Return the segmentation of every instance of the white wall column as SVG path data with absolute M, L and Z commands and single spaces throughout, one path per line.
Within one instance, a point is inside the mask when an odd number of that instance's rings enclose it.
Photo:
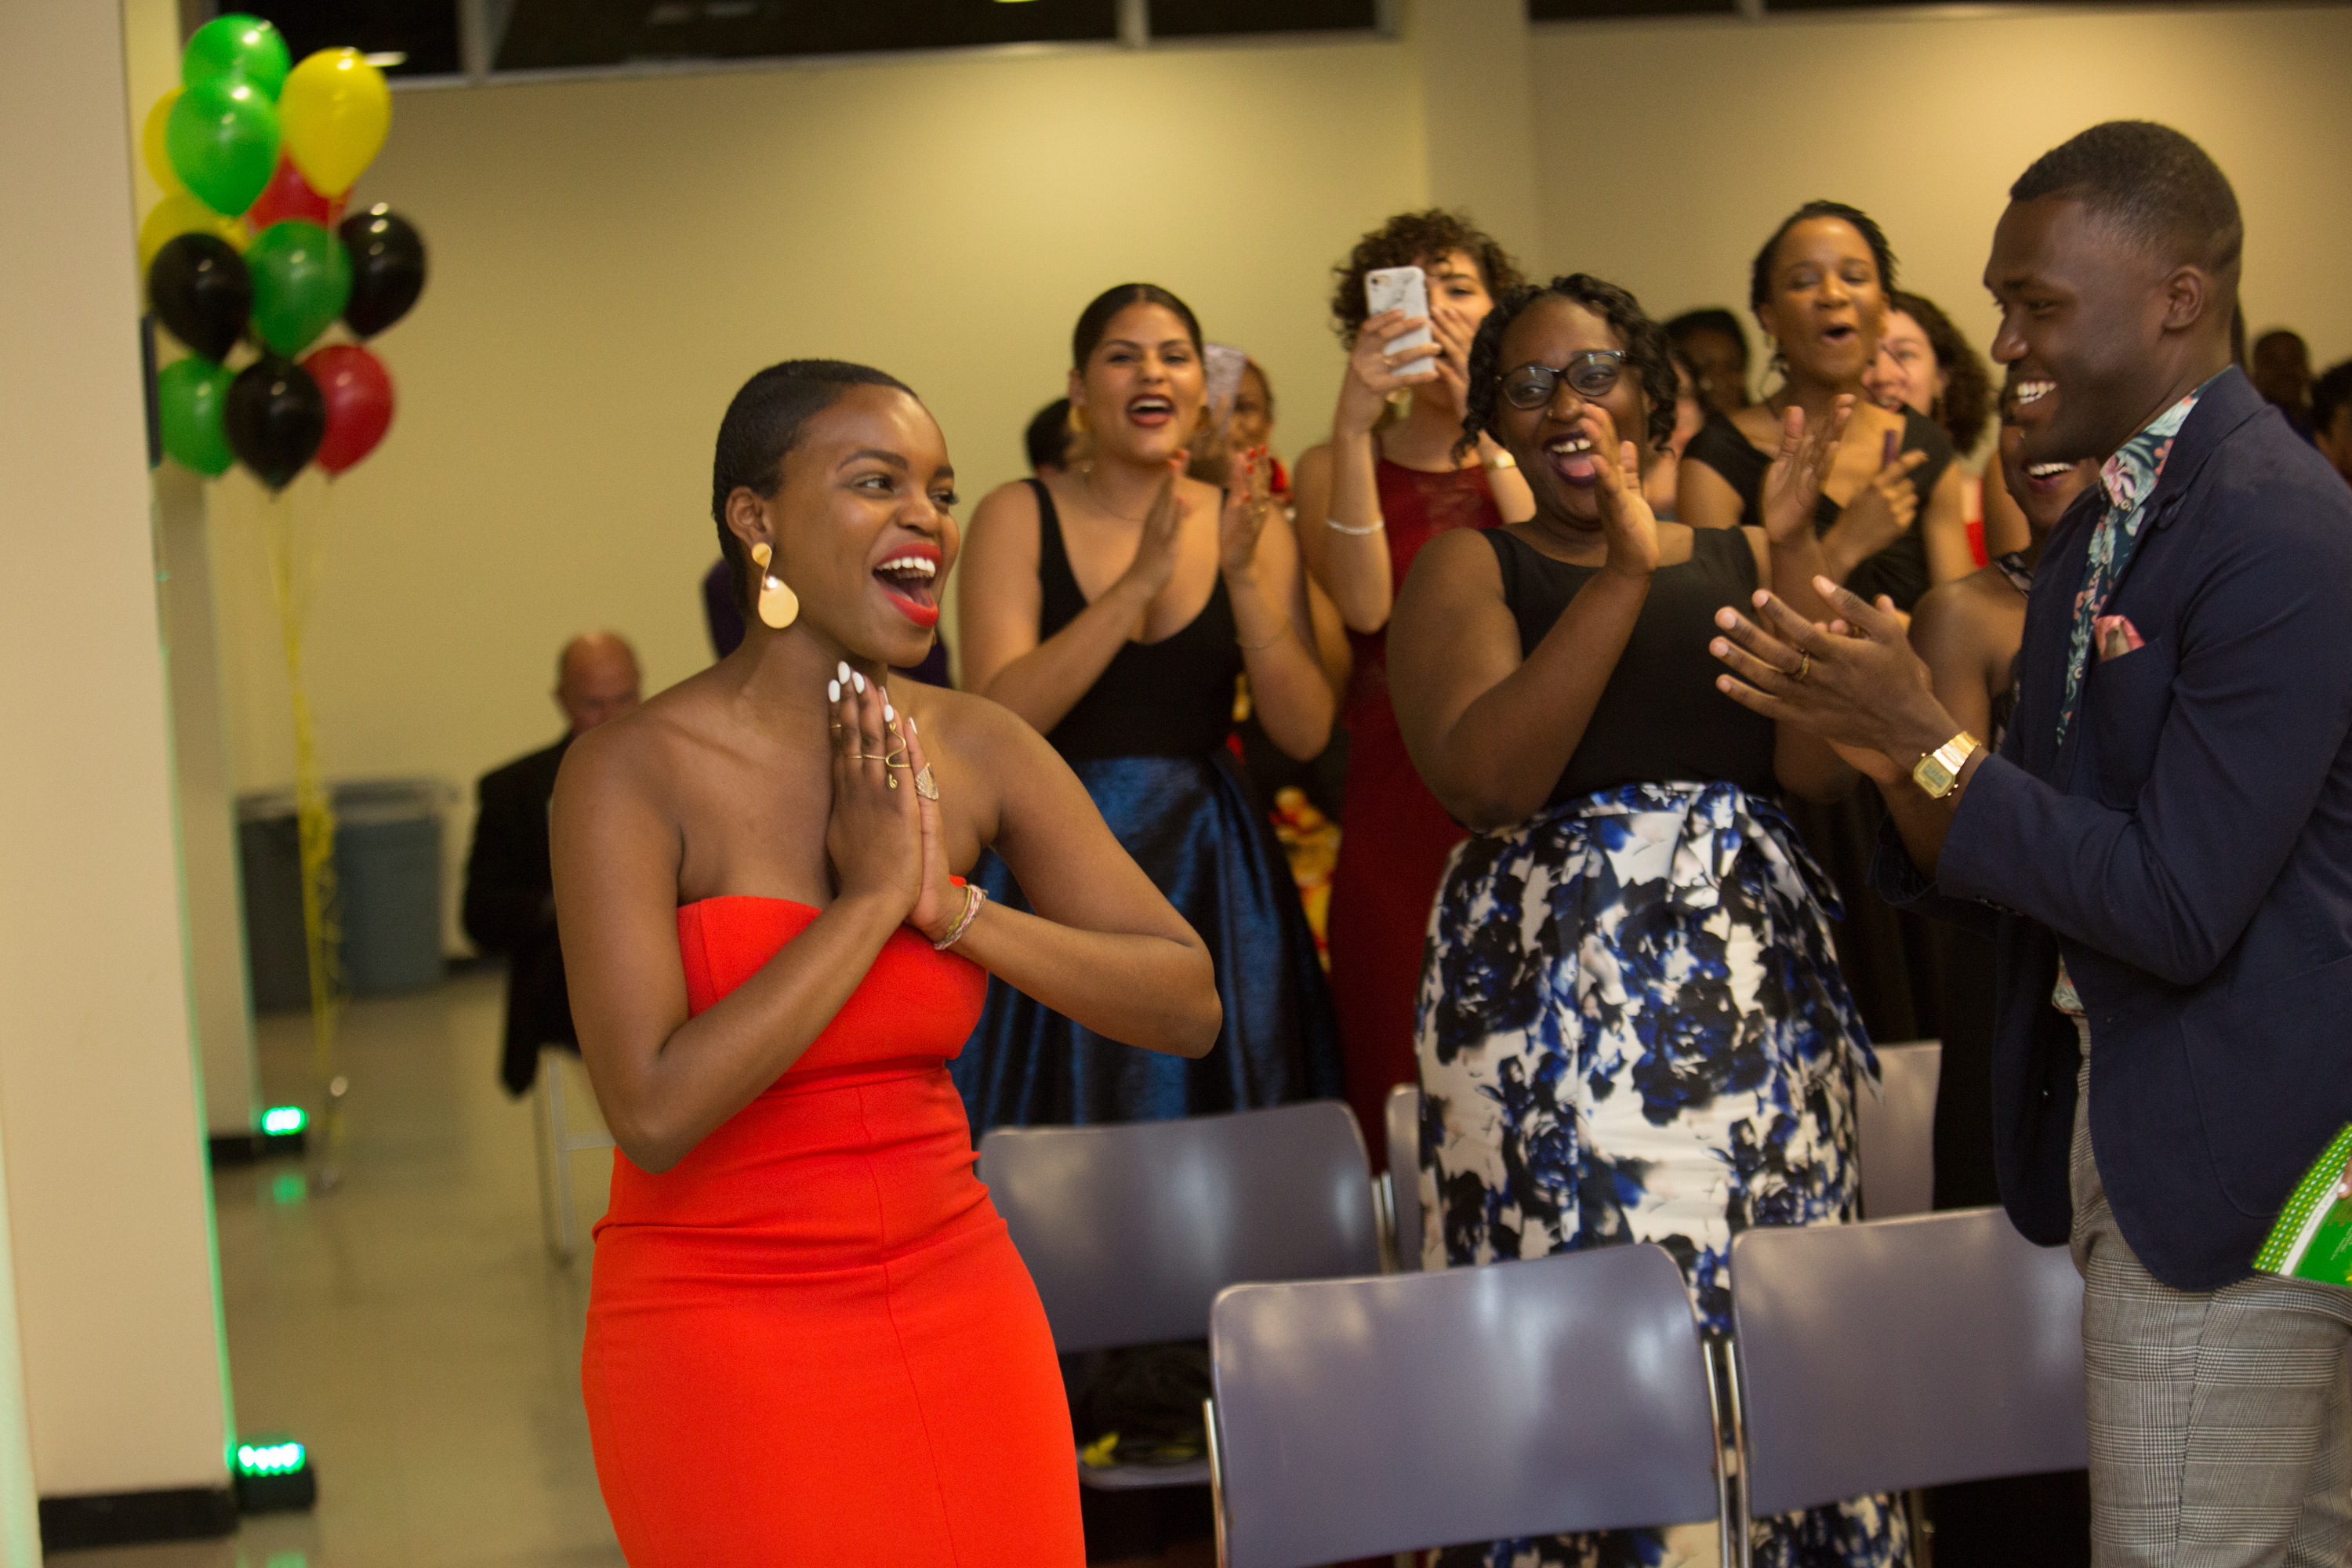
M 43 219 L 0 237 L 0 666 L 13 672 L 0 701 L 0 1133 L 34 1476 L 47 1510 L 95 1494 L 162 1518 L 219 1519 L 225 1503 L 231 1433 L 183 928 L 169 699 L 159 623 L 153 497 L 146 465 L 123 14 L 83 0 L 14 0 L 0 10 L 0 185 Z M 0 1419 L 0 1509 L 8 1498 L 8 1436 Z
M 1465 210 L 1531 273 L 1549 267 L 1539 256 L 1542 233 L 1526 0 L 1411 0 L 1404 32 L 1419 70 L 1430 197 L 1433 205 Z M 1548 146 L 1542 153 L 1556 160 L 1564 150 Z

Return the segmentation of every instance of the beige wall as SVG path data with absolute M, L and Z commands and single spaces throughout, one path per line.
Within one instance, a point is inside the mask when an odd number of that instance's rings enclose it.
M 2337 150 L 2352 143 L 2352 8 L 2236 5 L 2207 11 L 2081 14 L 1558 26 L 1533 40 L 1547 262 L 1595 272 L 1632 287 L 1657 315 L 1717 302 L 1745 311 L 1752 254 L 1789 210 L 1815 196 L 1846 201 L 1872 213 L 1890 234 L 1905 286 L 1935 300 L 1983 344 L 1995 322 L 1980 274 L 2007 187 L 2036 156 L 2087 125 L 2116 117 L 2161 120 L 2198 138 L 2233 180 L 2250 232 L 2242 294 L 2253 331 L 2285 322 L 2304 331 L 2321 366 L 2352 354 L 2352 289 L 2344 283 L 2352 225 Z M 1562 130 L 1589 124 L 1595 91 L 1604 92 L 1621 132 L 1610 139 L 1613 173 L 1601 175 L 1567 154 Z M 1642 195 L 1629 204 L 1618 169 L 1634 171 Z
M 225 1486 L 228 1423 L 181 918 L 172 763 L 142 405 L 121 13 L 84 0 L 15 0 L 0 10 L 0 187 L 45 217 L 38 228 L 11 232 L 0 268 L 14 305 L 0 316 L 0 658 L 14 677 L 0 702 L 11 751 L 0 780 L 0 1121 L 35 1472 L 43 1494 Z
M 1088 297 L 1121 279 L 1153 279 L 1186 296 L 1213 337 L 1245 345 L 1269 366 L 1297 439 L 1326 407 L 1339 362 L 1322 307 L 1329 266 L 1364 226 L 1422 197 L 1417 80 L 1397 43 L 1351 42 L 1327 47 L 1079 54 L 403 93 L 386 150 L 358 192 L 412 216 L 431 247 L 431 282 L 413 315 L 378 340 L 401 400 L 384 447 L 335 486 L 307 479 L 289 492 L 299 520 L 327 534 L 310 642 L 322 763 L 331 776 L 426 773 L 462 782 L 559 732 L 548 693 L 557 646 L 574 630 L 609 625 L 635 640 L 655 689 L 708 661 L 696 583 L 717 553 L 707 506 L 711 443 L 727 399 L 750 372 L 782 357 L 825 354 L 876 363 L 910 382 L 941 419 L 968 501 L 1024 470 L 1019 435 L 1032 411 L 1062 392 L 1070 324 Z M 242 788 L 278 785 L 291 777 L 283 679 L 254 531 L 259 501 L 248 481 L 231 479 L 213 497 L 234 742 Z
M 638 642 L 652 689 L 684 678 L 707 658 L 694 584 L 715 552 L 706 512 L 709 444 L 726 399 L 750 370 L 785 355 L 828 354 L 876 362 L 914 384 L 941 419 L 971 500 L 1021 470 L 1020 426 L 1061 384 L 1069 321 L 1099 287 L 1142 276 L 1184 293 L 1214 337 L 1245 345 L 1272 368 L 1286 452 L 1309 444 L 1327 414 L 1339 361 L 1323 313 L 1331 265 L 1362 228 L 1423 200 L 1533 205 L 1485 215 L 1543 271 L 1581 266 L 1629 283 L 1658 311 L 1742 299 L 1748 254 L 1786 209 L 1818 194 L 1858 202 L 1886 220 L 1914 284 L 1985 330 L 1977 274 L 2002 189 L 2033 154 L 2101 116 L 2153 113 L 2204 137 L 2237 180 L 2253 229 L 2247 291 L 2257 324 L 2292 319 L 2324 356 L 2352 353 L 2352 296 L 2323 275 L 2349 248 L 2343 206 L 2301 175 L 2352 129 L 2352 100 L 2329 76 L 2352 52 L 2352 12 L 2341 7 L 1937 19 L 1519 27 L 1511 0 L 1424 0 L 1402 40 L 966 58 L 402 93 L 388 148 L 358 192 L 412 216 L 432 247 L 433 280 L 415 314 L 379 341 L 402 401 L 385 447 L 338 485 L 302 480 L 289 503 L 325 541 L 310 646 L 323 763 L 331 776 L 432 773 L 461 783 L 558 732 L 547 695 L 556 646 L 575 629 L 610 625 Z M 291 776 L 283 680 L 255 534 L 258 497 L 239 479 L 215 488 L 212 504 L 234 753 L 240 788 L 282 785 Z M 1853 100 L 1784 133 L 1789 109 L 1844 83 Z M 464 808 L 452 820 L 453 868 L 468 826 Z

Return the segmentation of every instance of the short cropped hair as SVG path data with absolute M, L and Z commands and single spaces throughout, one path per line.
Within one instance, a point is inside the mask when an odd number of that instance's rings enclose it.
M 2347 360 L 2330 368 L 2314 380 L 2310 391 L 2311 429 L 2323 432 L 2330 430 L 2339 411 L 2352 406 L 2352 360 Z
M 1515 321 L 1538 300 L 1559 297 L 1579 305 L 1605 320 L 1625 347 L 1624 369 L 1637 377 L 1647 405 L 1648 443 L 1653 450 L 1664 451 L 1676 422 L 1677 379 L 1665 331 L 1647 316 L 1632 292 L 1585 273 L 1559 276 L 1542 285 L 1520 285 L 1500 298 L 1476 331 L 1466 366 L 1467 389 L 1462 435 L 1454 447 L 1457 458 L 1468 454 L 1480 436 L 1496 434 L 1500 384 L 1507 367 L 1501 362 L 1501 340 Z
M 2169 127 L 2149 121 L 2116 120 L 2092 127 L 2037 158 L 2008 193 L 2014 203 L 2058 195 L 2080 201 L 2095 215 L 2121 230 L 2136 243 L 2168 261 L 2193 261 L 2217 272 L 2233 272 L 2242 255 L 2243 224 L 2234 190 L 2221 170 L 2196 142 Z

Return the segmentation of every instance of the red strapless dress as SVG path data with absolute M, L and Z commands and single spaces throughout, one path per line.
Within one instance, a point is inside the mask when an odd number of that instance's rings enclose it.
M 1084 1562 L 1072 1429 L 1048 1327 L 1033 1284 L 973 1169 L 966 1112 L 944 1067 L 974 1027 L 986 993 L 985 973 L 903 928 L 890 938 L 860 986 L 795 1066 L 664 1174 L 649 1175 L 615 1152 L 608 1213 L 598 1225 L 583 1374 L 598 1480 L 632 1568 L 951 1564 L 968 1568 L 1077 1568 Z M 789 900 L 730 896 L 682 907 L 677 921 L 692 1011 L 701 1012 L 751 976 L 819 912 Z

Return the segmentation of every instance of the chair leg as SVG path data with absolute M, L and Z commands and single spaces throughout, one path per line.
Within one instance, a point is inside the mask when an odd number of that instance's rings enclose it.
M 556 1174 L 563 1161 L 560 1123 L 550 1104 L 550 1080 L 547 1065 L 542 1059 L 532 1090 L 533 1134 L 536 1171 L 540 1194 L 543 1241 L 551 1255 L 562 1259 L 555 1184 Z
M 1218 1568 L 1231 1568 L 1222 1467 L 1221 1447 L 1218 1437 L 1217 1416 L 1213 1399 L 1203 1400 L 1204 1434 L 1209 1463 L 1215 1559 Z
M 570 1133 L 564 1110 L 565 1092 L 562 1063 L 543 1054 L 540 1066 L 540 1078 L 547 1085 L 553 1158 L 551 1184 L 556 1215 L 551 1247 L 558 1260 L 568 1264 L 578 1249 L 571 1166 Z

